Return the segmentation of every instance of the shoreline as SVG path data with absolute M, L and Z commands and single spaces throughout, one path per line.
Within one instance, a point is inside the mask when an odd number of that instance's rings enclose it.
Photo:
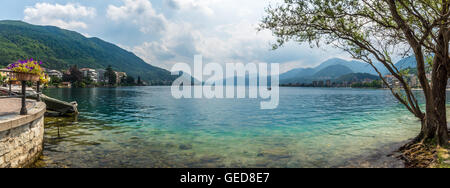
M 374 153 L 366 156 L 362 155 L 356 157 L 350 158 L 342 165 L 335 167 L 340 168 L 406 168 L 406 164 L 402 159 L 397 158 L 401 154 L 398 150 L 409 141 L 403 141 L 401 142 L 396 142 L 388 144 L 383 145 L 377 148 Z

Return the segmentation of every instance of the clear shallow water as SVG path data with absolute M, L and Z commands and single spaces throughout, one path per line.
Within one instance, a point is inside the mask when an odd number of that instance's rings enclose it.
M 249 99 L 230 100 L 226 99 L 185 99 L 177 100 L 172 98 L 169 87 L 132 87 L 114 89 L 104 88 L 82 89 L 48 89 L 43 92 L 49 96 L 68 101 L 78 101 L 81 114 L 78 119 L 64 118 L 46 118 L 46 130 L 43 159 L 36 164 L 41 167 L 322 167 L 361 166 L 368 161 L 373 161 L 374 156 L 382 150 L 391 150 L 394 143 L 404 142 L 417 134 L 420 127 L 419 122 L 396 101 L 387 90 L 342 89 L 298 88 L 280 88 L 280 104 L 277 110 L 259 110 L 259 100 Z

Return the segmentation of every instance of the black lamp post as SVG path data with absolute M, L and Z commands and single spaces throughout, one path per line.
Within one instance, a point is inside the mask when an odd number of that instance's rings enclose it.
M 9 80 L 9 94 L 8 92 L 9 96 L 12 96 L 12 82 L 13 81 Z
M 37 84 L 37 101 L 40 102 L 41 102 L 40 93 L 40 81 L 38 81 Z
M 22 85 L 22 105 L 20 113 L 20 115 L 27 115 L 28 111 L 27 113 L 26 102 L 26 81 L 21 81 Z

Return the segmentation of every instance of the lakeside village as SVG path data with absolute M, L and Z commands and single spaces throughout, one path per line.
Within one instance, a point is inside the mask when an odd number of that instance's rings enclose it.
M 348 87 L 355 88 L 388 88 L 388 85 L 392 88 L 398 88 L 402 87 L 400 81 L 392 75 L 385 75 L 384 78 L 387 83 L 389 85 L 384 84 L 381 79 L 374 79 L 366 78 L 360 81 L 334 81 L 330 80 L 312 81 L 312 83 L 301 83 L 291 84 L 293 83 L 285 84 L 281 84 L 281 86 L 286 87 L 337 87 L 350 88 Z M 416 74 L 405 74 L 406 81 L 411 88 L 416 89 L 420 89 L 421 87 L 419 80 Z M 425 75 L 431 85 L 431 71 Z M 450 89 L 450 78 L 447 84 L 447 89 Z
M 47 75 L 47 79 L 45 87 L 50 88 L 70 88 L 74 87 L 81 88 L 104 87 L 131 86 L 144 86 L 148 85 L 144 80 L 143 82 L 139 76 L 136 80 L 133 76 L 128 76 L 127 73 L 123 72 L 114 71 L 110 65 L 107 69 L 102 69 L 84 68 L 78 69 L 77 65 L 70 68 L 70 69 L 61 71 L 42 68 Z M 12 81 L 12 84 L 20 84 L 10 79 L 8 72 L 0 72 L 0 85 L 5 85 Z
M 150 85 L 146 82 L 141 80 L 140 76 L 136 79 L 124 72 L 114 71 L 111 66 L 105 69 L 82 68 L 78 69 L 77 65 L 63 71 L 42 68 L 47 76 L 45 87 L 50 88 L 70 88 L 74 87 L 79 88 L 107 87 L 128 86 L 145 86 Z M 341 81 L 328 79 L 326 80 L 316 80 L 309 83 L 298 83 L 280 84 L 281 87 L 321 87 L 344 88 L 388 88 L 381 79 L 364 78 L 362 79 L 355 79 L 352 81 Z M 416 74 L 408 74 L 404 74 L 405 79 L 410 87 L 414 89 L 420 89 L 421 86 Z M 385 75 L 384 78 L 390 87 L 395 88 L 402 87 L 398 79 L 391 75 Z M 10 80 L 8 72 L 0 72 L 0 86 L 9 84 Z M 425 74 L 431 85 L 431 71 Z M 12 81 L 12 85 L 21 85 L 19 83 Z M 450 88 L 450 78 L 447 85 L 448 90 Z

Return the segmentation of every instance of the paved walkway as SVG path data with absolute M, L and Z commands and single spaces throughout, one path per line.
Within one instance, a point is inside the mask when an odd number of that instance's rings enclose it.
M 21 104 L 21 99 L 19 98 L 8 98 L 4 99 L 0 99 L 0 119 L 4 118 L 6 116 L 10 117 L 11 116 L 19 115 L 20 114 Z M 27 109 L 29 109 L 33 108 L 36 104 L 37 103 L 33 100 L 27 100 L 26 105 L 27 105 Z

